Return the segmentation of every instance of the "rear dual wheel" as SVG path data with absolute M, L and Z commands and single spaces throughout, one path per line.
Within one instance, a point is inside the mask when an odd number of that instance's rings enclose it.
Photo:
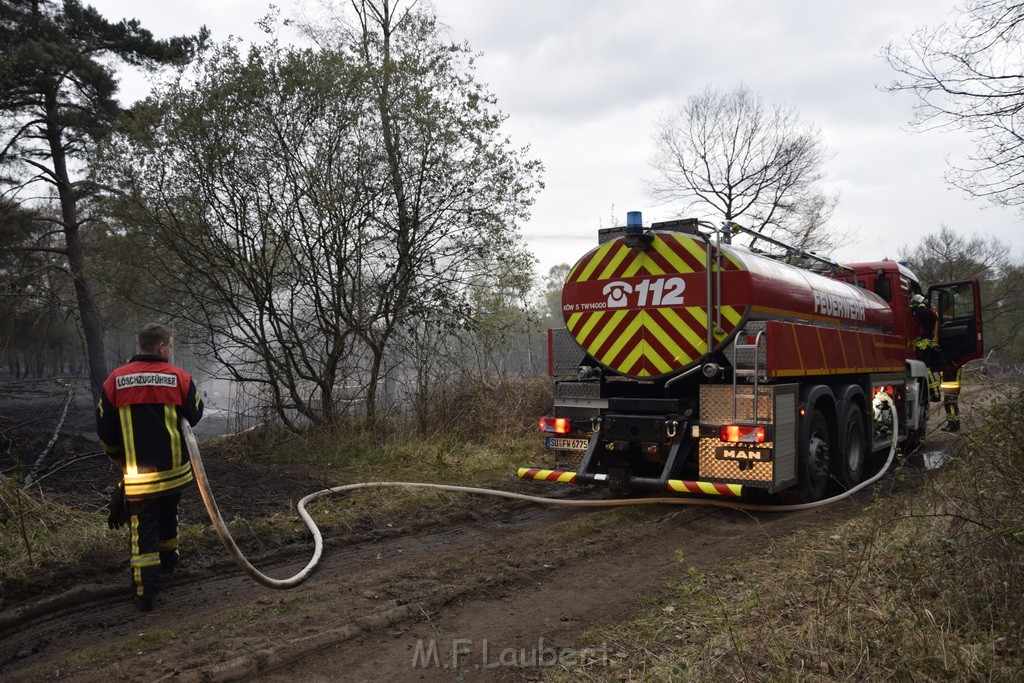
M 801 441 L 798 463 L 798 482 L 796 486 L 779 494 L 784 503 L 803 503 L 812 502 L 822 499 L 830 479 L 830 461 L 832 449 L 831 436 L 824 414 L 816 408 L 812 413 L 807 433 Z
M 836 457 L 831 458 L 831 468 L 833 477 L 844 490 L 848 490 L 861 482 L 866 455 L 866 438 L 863 414 L 858 404 L 850 401 L 841 417 L 841 429 L 840 436 L 841 440 Z

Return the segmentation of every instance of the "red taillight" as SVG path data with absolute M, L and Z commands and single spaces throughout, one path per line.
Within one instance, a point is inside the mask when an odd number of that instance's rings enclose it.
M 724 425 L 720 427 L 720 440 L 724 442 L 735 443 L 764 443 L 766 440 L 766 429 L 762 426 Z
M 540 431 L 562 434 L 566 434 L 572 431 L 571 419 L 566 418 L 544 417 L 540 417 L 539 424 Z

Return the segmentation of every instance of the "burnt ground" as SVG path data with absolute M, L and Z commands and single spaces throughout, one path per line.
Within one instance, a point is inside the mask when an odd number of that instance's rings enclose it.
M 808 511 L 780 514 L 663 505 L 640 508 L 577 510 L 455 495 L 439 495 L 437 507 L 404 518 L 370 519 L 358 528 L 326 530 L 324 556 L 312 577 L 297 588 L 279 592 L 256 584 L 237 569 L 225 553 L 196 557 L 169 581 L 152 614 L 137 613 L 127 596 L 126 562 L 98 562 L 52 578 L 43 593 L 14 595 L 0 608 L 0 676 L 5 680 L 175 680 L 198 681 L 263 680 L 431 681 L 536 680 L 559 662 L 570 668 L 583 667 L 609 679 L 628 679 L 637 673 L 616 670 L 617 653 L 587 639 L 588 629 L 621 621 L 652 600 L 668 594 L 670 581 L 684 580 L 690 567 L 727 573 L 733 559 L 770 551 L 774 540 L 809 526 L 827 534 L 871 499 L 866 492 L 858 499 Z M 90 401 L 76 400 L 57 446 L 40 474 L 45 495 L 102 516 L 106 487 L 117 478 L 91 438 L 92 420 Z M 326 486 L 311 475 L 225 458 L 205 461 L 222 510 L 248 517 L 288 509 L 294 500 Z M 56 418 L 47 424 L 44 414 L 59 416 L 66 390 L 53 383 L 29 383 L 0 393 L 0 468 L 9 473 L 16 460 L 33 461 L 51 437 Z M 275 577 L 291 576 L 307 563 L 313 547 L 304 533 L 266 547 L 246 547 L 255 566 Z M 511 481 L 508 488 L 544 495 L 600 497 L 584 490 Z M 206 515 L 194 489 L 183 500 L 182 518 L 196 523 Z M 887 487 L 913 485 L 910 477 L 887 479 Z M 384 491 L 356 495 L 386 496 Z

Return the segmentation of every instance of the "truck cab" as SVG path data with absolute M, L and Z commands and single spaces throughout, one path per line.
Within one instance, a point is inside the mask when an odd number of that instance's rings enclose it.
M 916 358 L 913 342 L 917 334 L 917 324 L 911 308 L 911 296 L 921 293 L 938 315 L 939 352 L 929 366 L 934 371 L 955 372 L 967 362 L 983 357 L 983 339 L 979 282 L 975 279 L 935 284 L 924 291 L 917 277 L 905 264 L 891 261 L 849 264 L 850 271 L 836 276 L 877 294 L 892 306 L 894 325 L 893 334 L 908 340 L 907 358 Z

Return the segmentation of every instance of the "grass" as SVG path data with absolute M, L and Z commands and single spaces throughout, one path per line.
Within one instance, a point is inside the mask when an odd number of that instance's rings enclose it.
M 1024 407 L 1024 389 L 1010 387 L 987 408 L 977 409 L 953 459 L 940 471 L 914 474 L 925 481 L 909 494 L 884 496 L 864 513 L 831 529 L 808 527 L 723 571 L 703 572 L 688 565 L 682 552 L 671 599 L 647 608 L 625 623 L 587 633 L 587 642 L 609 644 L 612 664 L 557 673 L 553 680 L 692 681 L 696 680 L 813 681 L 909 680 L 920 681 L 1019 681 L 1024 670 Z
M 401 421 L 381 422 L 373 431 L 357 424 L 341 424 L 300 433 L 277 430 L 265 430 L 201 445 L 203 457 L 271 462 L 294 471 L 315 473 L 315 479 L 335 485 L 373 481 L 416 481 L 505 488 L 515 484 L 516 467 L 536 463 L 542 454 L 534 420 L 551 398 L 547 381 L 533 379 L 503 380 L 497 391 L 483 391 L 478 383 L 462 382 L 440 389 L 435 413 L 427 416 L 425 437 Z M 108 531 L 104 514 L 78 510 L 34 493 L 21 492 L 18 479 L 0 477 L 0 607 L 9 596 L 39 590 L 54 591 L 53 577 L 62 574 L 69 580 L 80 565 L 112 568 L 124 563 L 124 533 Z M 325 498 L 310 505 L 310 512 L 325 534 L 389 526 L 424 510 L 470 504 L 466 496 L 416 489 L 385 489 Z M 254 517 L 232 515 L 227 524 L 245 552 L 268 549 L 308 533 L 296 511 L 277 511 Z M 179 527 L 183 559 L 221 556 L 220 540 L 207 522 L 183 525 Z M 470 406 L 460 420 L 455 407 L 460 404 Z M 444 426 L 458 420 L 457 428 L 445 430 Z
M 45 568 L 83 564 L 116 563 L 123 553 L 123 543 L 120 537 L 109 532 L 104 517 L 75 510 L 32 494 L 21 491 L 19 479 L 15 477 L 5 478 L 0 475 L 0 605 L 9 592 L 20 590 L 39 579 L 39 571 Z
M 585 639 L 596 649 L 607 643 L 610 661 L 547 674 L 555 680 L 932 681 L 1018 681 L 1024 666 L 1024 387 L 1009 386 L 986 407 L 971 406 L 957 452 L 939 471 L 898 473 L 895 489 L 847 522 L 805 528 L 765 548 L 764 552 L 710 572 L 694 568 L 681 551 L 669 599 L 648 603 L 628 622 L 588 632 Z M 317 472 L 322 480 L 340 483 L 383 480 L 411 480 L 507 487 L 514 483 L 515 466 L 538 463 L 541 453 L 530 417 L 518 428 L 479 429 L 422 437 L 403 429 L 368 431 L 347 425 L 305 434 L 271 433 L 212 446 L 221 457 L 265 459 Z M 109 532 L 100 516 L 71 510 L 20 492 L 15 480 L 0 481 L 0 569 L 5 587 L 20 587 L 44 568 L 107 557 L 122 562 L 122 537 Z M 444 503 L 455 505 L 461 497 L 433 492 L 386 490 L 318 501 L 311 513 L 325 529 L 385 528 L 389 522 Z M 279 512 L 253 519 L 235 518 L 230 524 L 243 535 L 282 537 L 302 532 L 301 523 L 292 514 Z M 182 528 L 183 546 L 203 552 L 220 544 L 207 524 L 192 524 Z M 638 511 L 627 509 L 617 512 L 626 524 Z M 901 476 L 919 482 L 910 490 L 897 480 Z

